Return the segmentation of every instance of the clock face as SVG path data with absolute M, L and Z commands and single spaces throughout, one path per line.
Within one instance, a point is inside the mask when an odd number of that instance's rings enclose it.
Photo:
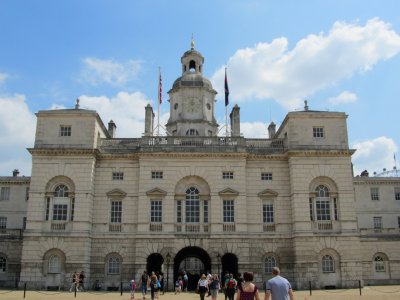
M 200 100 L 195 98 L 189 98 L 185 105 L 186 107 L 186 111 L 190 113 L 198 112 L 200 110 L 201 106 Z

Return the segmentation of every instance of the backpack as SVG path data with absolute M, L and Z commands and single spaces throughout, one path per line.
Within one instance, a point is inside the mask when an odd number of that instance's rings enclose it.
M 233 279 L 229 279 L 228 284 L 228 288 L 233 289 L 234 289 L 236 285 L 234 280 Z

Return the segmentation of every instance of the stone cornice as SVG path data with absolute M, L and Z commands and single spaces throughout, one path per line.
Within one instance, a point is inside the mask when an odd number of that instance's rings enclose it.
M 75 148 L 30 148 L 26 149 L 33 155 L 31 156 L 74 156 L 79 155 L 94 156 L 98 156 L 100 152 L 96 149 L 92 149 L 82 148 L 83 149 Z
M 13 184 L 17 185 L 30 184 L 31 177 L 16 177 L 0 176 L 0 183 L 3 184 Z
M 306 149 L 302 150 L 288 150 L 286 154 L 290 157 L 313 157 L 317 156 L 322 157 L 322 156 L 326 157 L 326 156 L 330 157 L 345 156 L 350 156 L 354 154 L 356 150 L 350 149 L 344 149 L 340 150 L 336 149 L 326 149 L 328 150 L 322 149 L 317 149 L 313 150 L 309 149 Z
M 400 178 L 394 177 L 389 178 L 387 177 L 356 177 L 354 178 L 353 179 L 353 184 L 358 185 L 400 185 Z

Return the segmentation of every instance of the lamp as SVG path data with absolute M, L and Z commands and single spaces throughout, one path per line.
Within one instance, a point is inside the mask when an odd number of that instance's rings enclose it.
M 220 265 L 221 257 L 219 253 L 218 253 L 216 257 L 217 259 L 218 274 L 219 279 L 221 279 L 220 269 Z
M 168 283 L 169 279 L 168 281 L 169 277 L 168 278 L 169 270 L 169 266 L 171 258 L 170 253 L 169 255 L 169 251 L 166 255 L 165 260 L 166 260 L 167 268 L 167 274 L 166 289 L 168 293 Z

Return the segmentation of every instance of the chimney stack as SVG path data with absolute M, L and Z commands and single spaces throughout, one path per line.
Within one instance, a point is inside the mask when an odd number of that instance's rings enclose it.
M 271 122 L 268 127 L 269 138 L 271 139 L 274 138 L 274 137 L 276 133 L 276 126 L 274 122 Z
M 154 115 L 153 110 L 150 104 L 148 104 L 145 108 L 145 131 L 144 135 L 147 136 L 151 136 L 153 135 L 154 123 Z
M 240 137 L 240 109 L 238 105 L 236 104 L 232 109 L 232 111 L 230 115 L 231 127 L 231 136 L 236 137 Z
M 111 137 L 114 138 L 115 136 L 116 129 L 116 125 L 113 120 L 109 120 L 111 121 L 108 124 L 108 131 Z
M 13 173 L 13 177 L 17 177 L 19 174 L 19 170 L 18 169 L 14 169 L 12 175 Z

